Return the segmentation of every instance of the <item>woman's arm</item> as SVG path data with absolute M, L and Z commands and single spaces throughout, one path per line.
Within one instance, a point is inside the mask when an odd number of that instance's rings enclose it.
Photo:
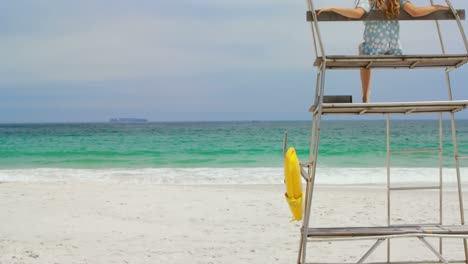
M 440 5 L 428 6 L 418 7 L 414 6 L 411 2 L 408 2 L 403 5 L 403 9 L 409 14 L 413 17 L 419 17 L 428 15 L 436 11 L 441 10 L 448 10 L 449 8 L 445 6 Z
M 328 8 L 323 8 L 319 10 L 318 14 L 320 15 L 323 12 L 334 12 L 349 18 L 357 19 L 362 17 L 365 13 L 365 11 L 364 9 L 360 7 L 352 8 L 332 7 L 326 7 Z

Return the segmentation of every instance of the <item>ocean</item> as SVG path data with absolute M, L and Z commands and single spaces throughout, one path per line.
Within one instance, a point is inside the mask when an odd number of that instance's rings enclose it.
M 21 180 L 27 181 L 66 180 L 70 178 L 98 180 L 116 179 L 121 180 L 145 180 L 160 183 L 192 184 L 205 183 L 282 183 L 282 144 L 284 132 L 288 130 L 288 146 L 294 146 L 302 162 L 308 160 L 311 128 L 311 121 L 253 121 L 249 122 L 191 122 L 120 124 L 112 123 L 44 124 L 0 124 L 0 181 Z M 322 124 L 322 129 L 318 171 L 320 183 L 376 183 L 385 181 L 386 151 L 385 120 L 348 121 L 324 120 Z M 394 120 L 391 124 L 391 150 L 439 148 L 439 127 L 437 120 Z M 439 157 L 438 153 L 393 154 L 391 160 L 393 171 L 401 181 L 424 181 L 438 177 Z M 443 164 L 450 175 L 454 165 L 450 121 L 444 121 L 444 157 Z M 456 121 L 460 154 L 468 154 L 468 120 Z M 462 164 L 462 168 L 468 167 L 468 160 Z

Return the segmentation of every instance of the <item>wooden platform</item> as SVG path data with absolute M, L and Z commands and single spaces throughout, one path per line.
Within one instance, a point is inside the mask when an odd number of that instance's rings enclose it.
M 373 56 L 365 55 L 359 56 L 355 55 L 351 56 L 333 55 L 324 57 L 319 57 L 314 61 L 314 66 L 319 67 L 326 60 L 326 69 L 360 69 L 364 68 L 373 69 L 396 69 L 400 68 L 409 69 L 432 68 L 457 68 L 468 62 L 468 54 L 454 54 L 452 55 L 407 55 L 401 56 L 385 55 Z
M 317 17 L 317 21 L 323 22 L 344 21 L 370 21 L 375 20 L 379 21 L 384 20 L 388 20 L 383 12 L 376 10 L 372 10 L 366 15 L 359 19 L 354 19 L 343 16 L 333 12 L 324 12 L 318 15 L 318 11 L 316 11 Z M 455 20 L 456 18 L 450 10 L 443 10 L 437 11 L 429 15 L 424 16 L 420 17 L 411 17 L 408 13 L 403 10 L 401 10 L 398 20 L 402 21 L 407 20 Z M 461 20 L 465 20 L 465 10 L 461 9 L 456 11 Z M 313 21 L 312 11 L 308 11 L 306 14 L 307 21 Z
M 311 237 L 323 238 L 330 237 L 368 237 L 379 236 L 420 234 L 423 235 L 468 235 L 468 226 L 457 225 L 459 226 L 401 226 L 379 227 L 365 227 L 335 228 L 308 228 L 308 236 Z
M 468 107 L 468 99 L 463 101 L 447 101 L 425 102 L 408 102 L 402 103 L 400 102 L 396 103 L 392 102 L 386 103 L 334 103 L 323 103 L 322 115 L 343 114 L 359 115 L 370 114 L 385 114 L 389 113 L 394 114 L 405 114 L 428 113 L 451 112 L 456 112 L 461 111 Z M 312 105 L 310 112 L 316 112 L 316 107 Z

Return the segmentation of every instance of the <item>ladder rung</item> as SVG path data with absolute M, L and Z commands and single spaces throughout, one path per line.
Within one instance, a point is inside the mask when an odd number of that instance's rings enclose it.
M 468 159 L 468 156 L 457 156 L 457 159 Z
M 438 149 L 418 149 L 420 150 L 415 149 L 411 150 L 411 149 L 409 150 L 392 150 L 389 152 L 393 154 L 396 153 L 430 153 L 439 152 L 442 150 Z
M 389 188 L 389 190 L 394 191 L 401 191 L 418 190 L 436 190 L 440 189 L 440 186 L 427 186 L 423 187 L 395 187 Z

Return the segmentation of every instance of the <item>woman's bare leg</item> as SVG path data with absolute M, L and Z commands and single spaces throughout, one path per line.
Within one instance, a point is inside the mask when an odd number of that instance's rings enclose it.
M 369 69 L 361 69 L 360 72 L 361 79 L 362 85 L 362 101 L 365 103 L 369 102 L 370 94 L 370 86 L 371 74 L 371 70 Z
M 362 85 L 362 101 L 365 103 L 369 102 L 370 94 L 370 88 L 371 74 L 371 70 L 369 69 L 361 69 L 360 72 L 361 81 Z M 359 47 L 359 54 L 362 55 L 362 44 L 360 44 Z

